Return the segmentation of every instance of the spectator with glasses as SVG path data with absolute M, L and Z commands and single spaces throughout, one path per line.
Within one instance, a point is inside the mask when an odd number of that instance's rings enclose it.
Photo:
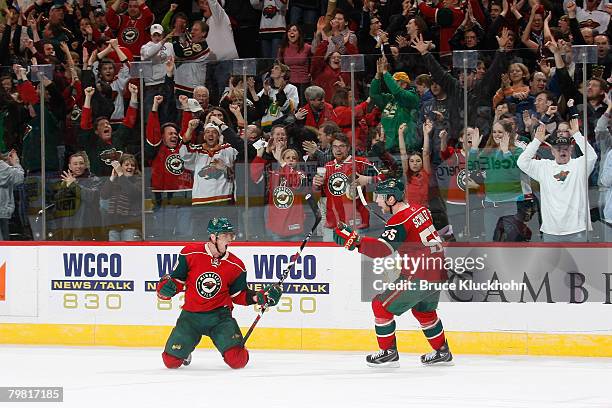
M 376 74 L 376 61 L 380 55 L 387 55 L 388 60 L 392 60 L 388 33 L 381 28 L 383 28 L 381 20 L 377 14 L 370 17 L 369 13 L 362 13 L 363 25 L 358 35 L 359 45 L 360 52 L 364 55 L 365 69 L 365 77 L 370 78 Z
M 384 177 L 372 163 L 363 157 L 357 157 L 353 158 L 350 154 L 351 149 L 349 139 L 344 133 L 339 132 L 334 135 L 332 143 L 332 150 L 334 159 L 326 164 L 324 175 L 318 174 L 313 178 L 313 189 L 318 192 L 322 189 L 327 198 L 325 227 L 323 233 L 323 241 L 331 242 L 333 235 L 333 229 L 341 222 L 351 226 L 356 221 L 355 229 L 363 230 L 369 228 L 370 215 L 368 210 L 358 198 L 356 202 L 357 214 L 353 214 L 353 199 L 356 193 L 355 189 L 356 185 L 362 186 L 382 180 Z M 355 163 L 356 174 L 353 174 L 353 159 Z
M 481 42 L 485 35 L 485 33 L 481 25 L 476 21 L 471 12 L 471 8 L 465 15 L 463 22 L 457 29 L 451 38 L 449 43 L 454 51 L 459 50 L 478 50 Z

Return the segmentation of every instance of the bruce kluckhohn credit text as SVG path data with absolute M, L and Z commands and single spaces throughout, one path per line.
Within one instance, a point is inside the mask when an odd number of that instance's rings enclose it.
M 490 280 L 482 282 L 475 282 L 470 279 L 462 280 L 452 280 L 445 282 L 429 282 L 425 280 L 403 280 L 391 282 L 381 278 L 402 270 L 405 275 L 410 275 L 421 269 L 443 268 L 459 275 L 467 271 L 474 273 L 485 270 L 485 257 L 440 257 L 436 258 L 425 256 L 412 257 L 407 255 L 396 254 L 385 258 L 377 258 L 373 260 L 373 273 L 382 277 L 373 281 L 373 287 L 375 291 L 398 290 L 423 290 L 454 291 L 458 290 L 477 291 L 494 291 L 498 290 L 509 291 L 522 291 L 527 289 L 526 283 L 512 280 L 507 282 L 501 282 L 497 280 Z

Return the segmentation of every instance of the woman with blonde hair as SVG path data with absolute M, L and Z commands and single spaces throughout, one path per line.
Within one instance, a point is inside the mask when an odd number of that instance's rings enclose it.
M 254 77 L 247 78 L 247 118 L 244 118 L 244 95 L 245 95 L 242 77 L 233 76 L 229 82 L 229 86 L 219 102 L 219 107 L 223 108 L 228 114 L 229 122 L 225 123 L 238 133 L 242 132 L 250 122 L 251 124 L 262 117 L 258 112 L 254 101 L 259 101 L 254 86 Z
M 528 67 L 521 63 L 514 63 L 510 65 L 506 74 L 502 74 L 501 79 L 501 88 L 496 93 L 493 98 L 493 107 L 495 107 L 507 98 L 511 98 L 510 102 L 517 104 L 529 98 L 529 83 L 530 73 Z
M 286 148 L 281 151 L 275 149 L 274 154 L 277 163 L 268 162 L 263 158 L 264 147 L 257 150 L 257 155 L 251 163 L 251 179 L 257 184 L 265 181 L 268 200 L 266 207 L 266 228 L 270 236 L 275 240 L 289 240 L 294 237 L 303 235 L 305 215 L 303 204 L 303 196 L 307 178 L 305 174 L 297 169 L 300 160 L 298 152 L 291 148 Z
M 123 154 L 118 161 L 112 161 L 111 165 L 113 168 L 112 173 L 108 181 L 102 186 L 101 193 L 101 198 L 108 200 L 108 205 L 106 211 L 108 217 L 107 224 L 109 227 L 108 235 L 109 241 L 137 241 L 142 239 L 142 235 L 141 231 L 142 227 L 141 221 L 142 205 L 142 193 L 140 173 L 137 161 L 134 155 L 128 154 Z
M 503 119 L 495 122 L 488 140 L 484 148 L 478 148 L 482 139 L 478 129 L 474 129 L 475 135 L 472 136 L 473 143 L 470 147 L 470 151 L 468 163 L 468 172 L 481 171 L 486 174 L 484 181 L 485 195 L 483 201 L 485 230 L 488 239 L 492 240 L 497 220 L 502 216 L 515 214 L 516 210 L 516 202 L 524 200 L 522 181 L 522 173 L 517 164 L 518 157 L 524 150 L 516 145 L 516 133 L 512 121 Z

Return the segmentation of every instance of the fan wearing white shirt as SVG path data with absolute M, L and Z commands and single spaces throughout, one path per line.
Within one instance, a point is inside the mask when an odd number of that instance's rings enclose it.
M 588 187 L 588 176 L 594 169 L 597 159 L 597 154 L 591 145 L 586 140 L 586 155 L 576 158 L 572 158 L 573 151 L 572 138 L 584 151 L 585 137 L 580 133 L 577 119 L 570 119 L 570 133 L 572 137 L 557 133 L 552 137 L 546 134 L 545 126 L 541 123 L 535 133 L 535 137 L 528 145 L 517 161 L 518 167 L 525 173 L 540 183 L 542 225 L 543 241 L 548 242 L 584 242 L 586 237 L 586 230 L 591 228 L 588 200 L 585 196 L 585 192 Z M 544 159 L 536 160 L 534 157 L 540 145 L 546 141 L 550 145 L 554 160 Z M 585 174 L 585 161 L 587 174 Z
M 153 24 L 150 28 L 151 40 L 142 46 L 140 51 L 141 61 L 151 61 L 151 75 L 145 75 L 144 102 L 144 112 L 150 112 L 153 105 L 153 97 L 158 94 L 161 95 L 167 72 L 166 63 L 169 59 L 174 59 L 174 51 L 171 39 L 171 34 L 164 36 L 164 31 L 162 25 L 158 24 Z
M 197 4 L 204 16 L 203 20 L 209 25 L 209 33 L 207 39 L 208 45 L 215 58 L 208 65 L 208 79 L 210 83 L 209 89 L 215 98 L 214 100 L 218 100 L 223 93 L 226 86 L 231 75 L 232 64 L 231 60 L 239 58 L 238 56 L 230 20 L 222 5 L 224 2 L 220 4 L 218 0 L 198 0 Z

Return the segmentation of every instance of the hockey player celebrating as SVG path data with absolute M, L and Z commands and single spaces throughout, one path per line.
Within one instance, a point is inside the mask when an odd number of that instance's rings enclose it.
M 235 369 L 242 368 L 247 364 L 249 355 L 243 344 L 243 336 L 236 321 L 232 316 L 233 304 L 248 305 L 254 304 L 272 306 L 277 304 L 282 294 L 280 285 L 270 285 L 257 292 L 248 289 L 246 279 L 246 269 L 242 261 L 226 249 L 235 238 L 233 226 L 226 218 L 213 218 L 208 224 L 209 241 L 204 243 L 192 243 L 182 249 L 171 274 L 161 278 L 157 285 L 157 294 L 160 299 L 167 300 L 185 289 L 185 301 L 176 325 L 167 341 L 162 357 L 164 364 L 169 368 L 178 368 L 182 365 L 189 365 L 191 361 L 191 354 L 204 335 L 209 336 L 222 355 L 226 364 Z
M 431 215 L 428 209 L 420 205 L 414 205 L 404 201 L 404 185 L 399 179 L 389 179 L 379 183 L 376 188 L 376 202 L 383 212 L 392 214 L 379 238 L 362 237 L 346 225 L 340 224 L 334 231 L 334 241 L 350 250 L 357 248 L 359 252 L 372 258 L 386 257 L 397 251 L 402 260 L 402 269 L 393 286 L 389 284 L 389 289 L 373 298 L 372 304 L 375 320 L 375 329 L 380 351 L 367 356 L 367 365 L 374 367 L 399 367 L 399 355 L 397 350 L 395 332 L 396 324 L 394 318 L 410 310 L 422 327 L 423 333 L 434 350 L 421 356 L 421 363 L 428 365 L 451 362 L 452 358 L 445 336 L 441 320 L 437 317 L 436 310 L 440 293 L 435 287 L 431 287 L 430 283 L 447 281 L 447 274 L 444 268 L 444 255 L 442 241 L 433 225 Z M 415 271 L 408 268 L 416 262 L 404 262 L 411 258 L 415 261 L 420 261 Z

